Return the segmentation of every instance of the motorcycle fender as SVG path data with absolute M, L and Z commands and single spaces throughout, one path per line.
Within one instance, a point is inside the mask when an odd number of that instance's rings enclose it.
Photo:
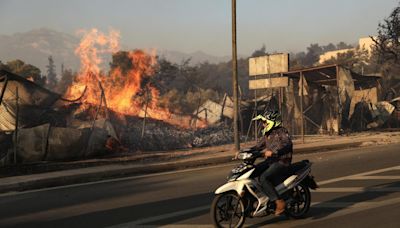
M 315 181 L 313 176 L 309 175 L 302 181 L 304 183 L 310 188 L 314 190 L 320 187 L 318 185 Z
M 240 195 L 244 189 L 244 188 L 246 184 L 252 182 L 248 179 L 244 179 L 246 180 L 241 180 L 230 182 L 227 183 L 218 188 L 215 192 L 215 194 L 219 194 L 230 191 L 234 191 L 237 192 L 238 195 Z

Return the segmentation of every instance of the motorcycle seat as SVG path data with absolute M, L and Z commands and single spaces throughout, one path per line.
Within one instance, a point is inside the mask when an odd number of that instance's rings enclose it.
M 292 163 L 289 167 L 289 176 L 295 174 L 299 171 L 303 169 L 307 166 L 308 166 L 310 162 L 308 161 L 310 160 L 302 160 L 302 161 L 294 163 Z

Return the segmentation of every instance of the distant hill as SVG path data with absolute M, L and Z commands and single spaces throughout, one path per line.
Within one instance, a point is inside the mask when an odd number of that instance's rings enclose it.
M 20 59 L 25 62 L 36 66 L 40 68 L 44 75 L 46 72 L 45 67 L 48 63 L 48 58 L 51 54 L 55 60 L 57 73 L 59 73 L 61 64 L 62 62 L 67 68 L 78 69 L 79 65 L 79 59 L 74 55 L 74 50 L 79 43 L 79 39 L 77 37 L 64 33 L 44 28 L 36 29 L 23 33 L 16 33 L 12 35 L 0 35 L 0 61 L 5 62 L 16 59 Z
M 30 31 L 22 33 L 16 33 L 12 35 L 0 35 L 0 61 L 5 62 L 16 59 L 20 59 L 25 62 L 36 66 L 40 68 L 43 74 L 46 74 L 46 65 L 49 63 L 47 59 L 49 55 L 52 55 L 56 65 L 57 72 L 59 75 L 62 62 L 65 67 L 74 70 L 79 70 L 79 59 L 74 53 L 75 48 L 79 45 L 80 38 L 66 33 L 44 28 L 39 29 L 34 29 Z M 196 64 L 207 61 L 210 63 L 216 63 L 228 61 L 231 56 L 220 57 L 209 55 L 203 52 L 199 51 L 192 53 L 184 53 L 176 51 L 166 50 L 159 50 L 157 54 L 174 63 L 180 63 L 184 60 L 191 58 L 191 64 Z M 107 56 L 104 60 L 105 67 L 110 60 L 110 56 Z

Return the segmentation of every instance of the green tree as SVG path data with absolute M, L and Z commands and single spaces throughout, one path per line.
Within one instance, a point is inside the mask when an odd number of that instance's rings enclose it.
M 175 79 L 176 79 L 180 72 L 179 66 L 176 64 L 170 62 L 164 58 L 161 58 L 157 57 L 157 61 L 156 72 L 154 76 L 154 80 L 161 93 L 164 93 L 173 89 L 177 87 L 174 84 Z
M 375 45 L 373 49 L 372 62 L 375 62 L 378 69 L 383 77 L 382 83 L 383 91 L 388 91 L 393 89 L 393 88 L 398 90 L 400 86 L 400 76 L 398 73 L 400 69 L 400 6 L 396 6 L 393 10 L 389 16 L 383 22 L 378 25 L 377 32 L 378 33 L 377 37 L 370 37 L 374 40 Z
M 6 65 L 2 63 L 1 59 L 0 62 L 0 71 L 2 69 L 6 69 Z
M 337 48 L 334 44 L 330 43 L 327 45 L 322 47 L 323 51 L 324 52 L 333 51 L 337 49 Z
M 307 52 L 305 56 L 304 55 L 303 65 L 307 67 L 312 66 L 318 63 L 319 59 L 319 57 L 323 52 L 323 47 L 319 46 L 318 42 L 314 44 L 310 44 L 309 48 L 308 46 L 307 48 Z
M 168 91 L 161 96 L 158 102 L 158 104 L 162 107 L 166 108 L 170 110 L 174 110 L 174 112 L 179 113 L 183 112 L 182 111 L 182 107 L 184 106 L 184 94 L 183 94 L 176 89 L 175 88 Z
M 344 66 L 352 70 L 361 74 L 364 74 L 367 67 L 370 63 L 369 62 L 369 56 L 367 51 L 366 50 L 358 48 L 354 50 L 350 50 L 344 53 L 338 53 L 337 57 L 333 57 L 330 59 L 324 62 L 324 64 L 336 64 Z
M 130 57 L 129 56 L 129 52 L 125 51 L 121 51 L 114 53 L 112 56 L 112 60 L 110 63 L 110 69 L 112 70 L 116 70 L 114 69 L 118 68 L 121 70 L 122 74 L 126 74 L 127 72 L 133 68 L 132 61 Z
M 16 59 L 18 60 L 13 60 L 6 63 L 8 64 L 3 65 L 3 69 L 7 70 L 13 73 L 23 77 L 27 79 L 31 80 L 40 85 L 45 85 L 46 79 L 46 77 L 42 77 L 40 69 L 30 64 L 25 64 L 22 60 Z
M 54 61 L 51 55 L 50 57 L 49 55 L 48 60 L 48 65 L 46 66 L 47 70 L 47 86 L 52 89 L 54 89 L 57 83 L 57 78 L 55 66 Z
M 251 57 L 258 57 L 263 56 L 268 54 L 266 51 L 266 46 L 264 43 L 261 48 L 256 50 L 252 53 Z
M 335 46 L 338 47 L 334 50 L 336 50 L 346 49 L 353 48 L 353 46 L 345 43 L 345 42 L 342 41 L 340 42 Z
M 391 13 L 389 17 L 384 20 L 384 22 L 379 24 L 377 29 L 378 35 L 376 38 L 372 37 L 375 43 L 375 49 L 381 61 L 386 61 L 384 62 L 390 61 L 391 63 L 398 64 L 400 63 L 400 8 L 398 5 Z
M 67 70 L 63 70 L 62 73 L 60 81 L 58 82 L 56 87 L 56 91 L 61 94 L 64 94 L 70 85 L 72 85 L 73 80 L 76 74 L 73 73 L 71 69 L 65 69 Z

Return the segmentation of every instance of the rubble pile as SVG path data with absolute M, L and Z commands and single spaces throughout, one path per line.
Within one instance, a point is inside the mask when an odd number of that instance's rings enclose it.
M 223 123 L 219 123 L 219 124 L 206 128 L 197 130 L 194 134 L 194 138 L 191 144 L 195 147 L 213 146 L 216 145 L 227 144 L 233 142 L 233 133 L 231 128 L 227 125 Z
M 379 128 L 382 127 L 388 127 L 389 121 L 392 117 L 392 114 L 395 110 L 395 106 L 390 103 L 386 101 L 381 101 L 376 103 L 372 103 L 364 101 L 356 103 L 353 114 L 350 119 L 350 129 L 355 132 L 360 131 Z
M 135 117 L 131 116 L 127 116 L 126 119 L 127 125 L 125 128 L 121 128 L 120 136 L 121 144 L 127 147 L 129 151 L 138 151 L 136 150 L 145 151 L 166 150 L 186 148 L 190 147 L 190 143 L 192 139 L 192 132 L 188 130 L 182 129 L 159 120 L 147 118 L 146 121 L 143 135 L 142 137 L 143 118 Z
M 142 134 L 143 118 L 128 116 L 126 118 L 127 125 L 126 123 L 125 127 L 120 126 L 116 126 L 117 129 L 121 129 L 120 134 L 120 141 L 130 152 L 139 151 L 149 151 L 181 149 L 195 147 L 201 147 L 225 144 L 232 142 L 233 136 L 230 127 L 223 123 L 196 130 L 190 129 L 186 129 L 175 126 L 162 121 L 149 118 L 146 121 L 143 137 Z

